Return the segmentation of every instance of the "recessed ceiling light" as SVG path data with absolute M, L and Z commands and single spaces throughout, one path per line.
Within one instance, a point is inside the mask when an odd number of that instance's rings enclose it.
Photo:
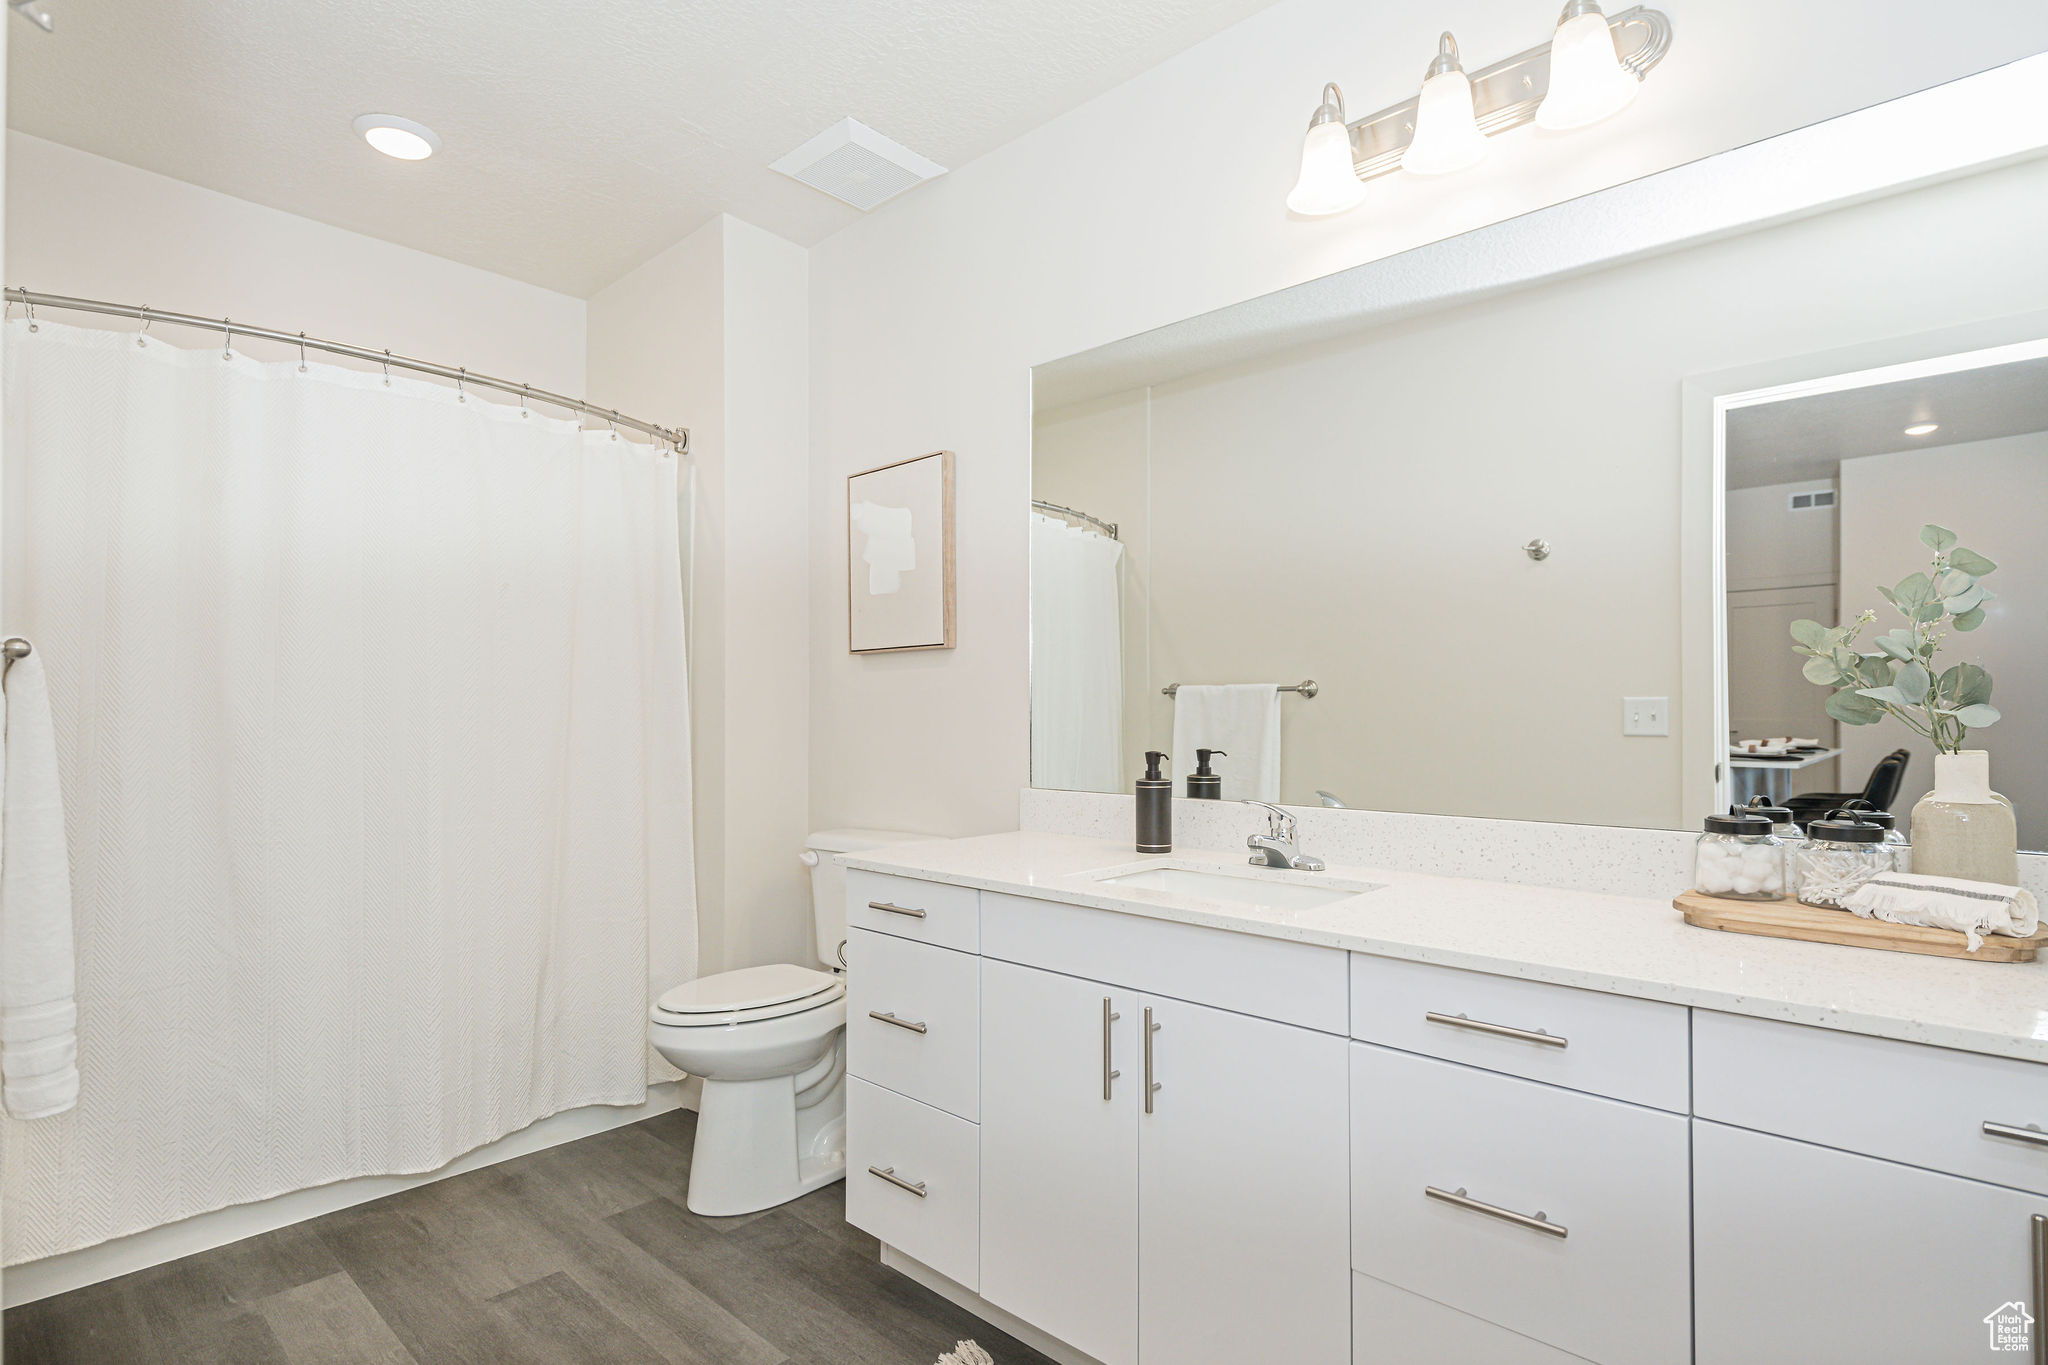
M 1938 430 L 1938 424 L 1933 422 L 1924 422 L 1905 427 L 1902 434 L 1915 437 L 1926 435 Z
M 437 135 L 423 124 L 399 116 L 384 114 L 366 114 L 355 118 L 352 128 L 375 149 L 387 155 L 404 160 L 424 160 L 439 149 L 441 144 Z

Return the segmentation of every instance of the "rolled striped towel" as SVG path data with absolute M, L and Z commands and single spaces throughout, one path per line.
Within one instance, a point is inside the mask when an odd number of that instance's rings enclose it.
M 1860 916 L 1894 923 L 1953 929 L 1966 933 L 1969 951 L 1980 949 L 1984 933 L 2027 938 L 2039 930 L 2037 899 L 2026 889 L 1990 883 L 1921 874 L 1885 873 L 1867 882 L 1846 898 L 1845 907 Z
M 994 1365 L 993 1358 L 974 1341 L 961 1341 L 956 1343 L 955 1350 L 942 1354 L 936 1365 Z

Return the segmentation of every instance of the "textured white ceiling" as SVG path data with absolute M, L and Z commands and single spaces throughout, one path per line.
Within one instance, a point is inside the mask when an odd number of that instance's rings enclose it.
M 1904 450 L 1963 443 L 2048 430 L 2048 359 L 2038 359 L 1842 391 L 1738 409 L 1727 416 L 1728 487 L 1735 489 L 1835 478 L 1842 460 Z M 1926 421 L 1938 422 L 1939 431 L 1920 438 L 1903 436 L 1903 427 Z
M 47 36 L 16 21 L 9 50 L 8 124 L 25 132 L 278 208 L 585 297 L 724 210 L 808 246 L 853 220 L 857 211 L 766 169 L 769 162 L 848 114 L 949 167 L 957 167 L 1268 5 L 1272 0 L 923 0 L 579 0 L 48 0 L 59 27 Z M 443 138 L 443 152 L 424 163 L 400 163 L 373 152 L 349 130 L 362 112 L 394 112 L 426 123 Z

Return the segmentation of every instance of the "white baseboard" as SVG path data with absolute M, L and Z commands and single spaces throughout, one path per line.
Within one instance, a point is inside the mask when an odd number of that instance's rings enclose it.
M 882 1263 L 938 1294 L 1061 1365 L 1102 1365 L 1096 1358 L 1085 1354 L 1017 1318 L 941 1273 L 886 1244 L 882 1244 L 880 1258 Z
M 694 1079 L 650 1084 L 646 1102 L 636 1106 L 589 1106 L 557 1113 L 469 1152 L 435 1171 L 417 1175 L 359 1177 L 214 1211 L 47 1258 L 7 1267 L 0 1285 L 8 1309 L 453 1176 L 681 1108 L 697 1109 L 700 1086 Z

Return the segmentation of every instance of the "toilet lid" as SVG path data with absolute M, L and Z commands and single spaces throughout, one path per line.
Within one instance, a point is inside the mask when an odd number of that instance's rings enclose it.
M 657 1008 L 668 1014 L 726 1014 L 792 1004 L 820 995 L 841 983 L 833 974 L 789 964 L 772 964 L 711 975 L 674 987 L 659 997 Z

